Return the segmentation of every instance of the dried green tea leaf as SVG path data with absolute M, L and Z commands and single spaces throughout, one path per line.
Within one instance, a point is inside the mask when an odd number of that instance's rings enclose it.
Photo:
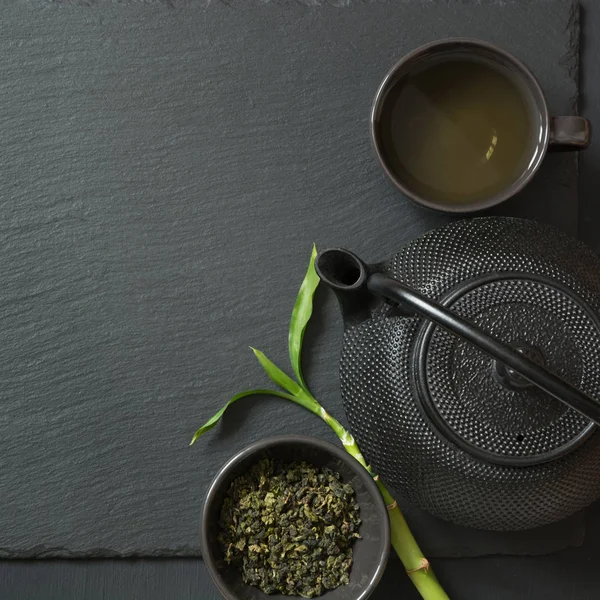
M 349 582 L 349 574 L 352 562 L 352 544 L 359 536 L 360 517 L 353 487 L 343 482 L 338 474 L 326 468 L 317 468 L 304 462 L 284 464 L 265 458 L 252 466 L 249 471 L 232 482 L 226 495 L 221 511 L 219 540 L 226 562 L 236 565 L 240 569 L 244 583 L 257 587 L 267 594 L 280 593 L 311 598 Z

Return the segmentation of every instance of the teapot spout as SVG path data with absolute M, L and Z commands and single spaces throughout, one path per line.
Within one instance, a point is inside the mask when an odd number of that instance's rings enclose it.
M 367 288 L 368 269 L 361 259 L 351 252 L 344 249 L 335 248 L 322 251 L 315 258 L 315 269 L 322 282 L 333 290 L 338 300 L 345 323 L 360 321 L 369 316 L 369 306 L 373 298 Z
M 322 282 L 330 287 L 337 292 L 346 293 L 358 290 L 366 285 L 367 271 L 366 267 L 362 261 L 354 254 L 347 250 L 337 248 L 335 249 L 328 249 L 320 252 L 315 259 L 315 269 Z

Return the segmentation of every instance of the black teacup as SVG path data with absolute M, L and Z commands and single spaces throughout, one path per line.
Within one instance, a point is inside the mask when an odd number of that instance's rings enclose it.
M 415 50 L 398 62 L 386 76 L 376 95 L 371 116 L 371 135 L 378 157 L 391 180 L 404 194 L 419 204 L 445 212 L 462 213 L 481 210 L 499 204 L 521 190 L 533 177 L 548 149 L 577 150 L 589 146 L 590 122 L 579 116 L 550 117 L 542 89 L 534 76 L 523 63 L 510 54 L 486 42 L 471 39 L 455 38 L 430 43 Z

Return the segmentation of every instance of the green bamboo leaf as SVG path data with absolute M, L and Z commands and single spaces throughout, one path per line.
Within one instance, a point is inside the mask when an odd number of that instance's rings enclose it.
M 238 400 L 245 397 L 256 395 L 264 396 L 265 395 L 271 395 L 276 396 L 290 400 L 295 400 L 292 396 L 275 390 L 261 389 L 254 389 L 241 392 L 232 397 L 221 409 L 202 426 L 195 433 L 190 444 L 191 446 L 200 437 L 215 426 L 232 403 Z
M 307 325 L 311 317 L 313 308 L 313 299 L 315 291 L 320 281 L 314 267 L 314 263 L 317 252 L 316 246 L 314 243 L 309 264 L 305 277 L 301 285 L 293 310 L 289 330 L 289 334 L 288 338 L 290 359 L 295 374 L 302 388 L 308 390 L 302 374 L 301 363 L 301 354 L 304 335 Z
M 251 348 L 261 365 L 271 380 L 279 386 L 294 395 L 298 395 L 303 390 L 300 386 L 271 361 L 260 351 L 251 347 Z

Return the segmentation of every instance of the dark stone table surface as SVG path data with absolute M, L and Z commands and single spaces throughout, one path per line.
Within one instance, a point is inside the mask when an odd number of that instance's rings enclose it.
M 171 599 L 184 600 L 196 598 L 216 600 L 220 597 L 211 583 L 201 560 L 189 558 L 180 559 L 22 560 L 0 562 L 0 598 L 23 600 L 81 599 L 86 600 Z M 545 556 L 533 557 L 493 557 L 462 559 L 438 559 L 435 564 L 437 573 L 452 598 L 480 600 L 529 599 L 559 600 L 568 599 L 592 600 L 600 597 L 600 505 L 587 510 L 587 535 L 583 546 Z M 600 123 L 600 65 L 597 59 L 600 54 L 600 5 L 592 0 L 583 0 L 582 5 L 582 56 L 580 112 L 596 123 Z M 600 212 L 598 205 L 600 182 L 596 172 L 600 163 L 600 142 L 596 142 L 580 159 L 578 236 L 600 253 L 600 238 L 598 231 Z M 384 580 L 372 598 L 379 600 L 386 598 L 417 599 L 417 595 L 407 578 L 399 576 L 401 565 L 392 557 Z

